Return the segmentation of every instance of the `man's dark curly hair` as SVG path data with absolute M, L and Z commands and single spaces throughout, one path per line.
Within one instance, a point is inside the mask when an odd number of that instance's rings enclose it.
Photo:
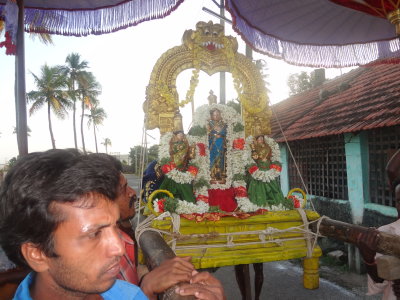
M 27 264 L 20 250 L 22 244 L 28 242 L 35 244 L 49 257 L 56 257 L 53 242 L 53 234 L 57 227 L 63 220 L 62 212 L 54 207 L 54 203 L 76 202 L 91 193 L 100 194 L 106 197 L 111 201 L 115 200 L 119 192 L 119 181 L 120 171 L 114 158 L 107 155 L 97 154 L 91 154 L 85 155 L 74 149 L 66 149 L 62 150 L 53 150 L 31 153 L 17 160 L 16 165 L 9 170 L 0 189 L 0 244 L 11 261 L 20 266 Z

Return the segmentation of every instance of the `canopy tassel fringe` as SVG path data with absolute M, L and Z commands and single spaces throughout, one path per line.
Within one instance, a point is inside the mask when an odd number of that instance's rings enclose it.
M 184 0 L 159 0 L 155 1 L 139 0 L 129 0 L 124 3 L 113 6 L 90 10 L 66 10 L 25 8 L 25 31 L 30 32 L 65 35 L 68 36 L 86 36 L 92 34 L 101 34 L 114 32 L 129 27 L 134 26 L 145 21 L 155 19 L 162 18 L 168 15 L 178 7 Z M 0 6 L 0 15 L 2 12 L 3 7 Z

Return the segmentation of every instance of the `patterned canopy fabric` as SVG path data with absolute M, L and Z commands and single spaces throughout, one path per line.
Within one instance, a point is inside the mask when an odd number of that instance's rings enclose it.
M 328 0 L 226 0 L 226 7 L 233 17 L 233 28 L 257 51 L 286 61 L 292 64 L 316 67 L 339 67 L 361 65 L 380 59 L 388 59 L 400 56 L 400 44 L 396 34 L 395 27 L 386 19 L 340 5 Z

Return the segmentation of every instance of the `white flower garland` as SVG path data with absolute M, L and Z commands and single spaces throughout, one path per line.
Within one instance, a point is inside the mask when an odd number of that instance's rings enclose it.
M 254 179 L 259 180 L 263 182 L 269 182 L 275 179 L 280 176 L 281 171 L 279 171 L 273 168 L 267 170 L 263 170 L 258 168 L 256 171 L 250 174 Z M 279 145 L 271 138 L 267 136 L 264 136 L 264 140 L 267 145 L 271 148 L 271 162 L 281 162 Z M 251 156 L 252 153 L 250 145 L 254 142 L 254 136 L 249 136 L 246 140 L 246 165 L 249 166 L 255 163 Z
M 195 213 L 202 214 L 208 212 L 209 208 L 209 204 L 202 201 L 197 201 L 197 203 L 196 204 L 181 200 L 178 200 L 178 206 L 176 210 L 177 215 L 178 214 L 190 214 Z
M 183 172 L 175 168 L 173 169 L 164 175 L 178 183 L 183 184 L 188 183 L 192 183 L 195 178 L 195 177 L 192 173 L 187 171 Z M 169 149 L 170 145 L 169 144 L 173 134 L 172 132 L 168 132 L 163 135 L 160 140 L 159 155 L 159 161 L 163 161 L 167 159 L 170 160 L 170 156 Z
M 279 206 L 272 205 L 274 206 L 258 206 L 250 201 L 248 198 L 239 198 L 237 199 L 240 210 L 244 212 L 254 212 L 260 209 L 264 209 L 270 211 L 277 211 L 288 210 L 281 204 L 277 205 Z
M 277 211 L 288 210 L 282 204 L 275 206 L 259 206 L 253 203 L 247 198 L 237 198 L 238 205 L 241 211 L 248 212 L 254 212 L 260 209 L 264 209 L 270 211 Z M 265 182 L 269 182 L 279 176 L 280 172 L 275 169 L 263 170 L 259 169 L 250 175 L 256 179 Z M 279 145 L 271 138 L 264 136 L 264 139 L 268 146 L 270 146 L 272 152 L 271 155 L 271 161 L 276 162 L 281 162 Z M 255 161 L 251 158 L 252 151 L 250 146 L 254 140 L 254 136 L 250 136 L 246 138 L 245 152 L 243 158 L 246 167 L 255 164 Z
M 225 184 L 218 183 L 207 186 L 198 184 L 194 191 L 196 198 L 203 197 L 208 198 L 208 189 L 227 189 L 231 187 L 237 188 L 242 187 L 246 189 L 246 182 L 243 180 L 233 180 L 234 174 L 245 176 L 246 167 L 255 163 L 251 156 L 251 149 L 250 144 L 254 141 L 254 136 L 249 136 L 245 142 L 244 149 L 233 149 L 233 141 L 237 139 L 244 139 L 244 131 L 234 132 L 233 127 L 237 124 L 243 125 L 240 115 L 232 108 L 225 105 L 214 104 L 212 105 L 203 105 L 197 109 L 193 123 L 193 127 L 198 126 L 202 128 L 206 128 L 210 115 L 210 111 L 215 108 L 220 110 L 222 119 L 227 123 L 227 130 L 226 143 L 227 147 L 226 158 L 226 170 L 227 176 Z M 190 145 L 195 145 L 195 157 L 191 162 L 198 166 L 198 172 L 196 176 L 188 171 L 184 172 L 174 169 L 164 175 L 178 183 L 198 183 L 201 181 L 209 183 L 211 179 L 210 174 L 210 155 L 208 147 L 208 133 L 200 136 L 186 135 Z M 199 199 L 196 204 L 188 202 L 184 200 L 176 199 L 178 203 L 176 211 L 177 214 L 205 213 L 209 211 L 209 204 Z M 269 211 L 277 211 L 287 209 L 281 205 L 277 206 L 258 206 L 254 204 L 246 197 L 236 197 L 239 209 L 244 212 L 254 212 L 260 209 L 265 209 Z M 256 170 L 252 175 L 255 179 L 267 182 L 276 178 L 281 174 L 277 169 L 264 170 Z M 174 133 L 166 133 L 161 137 L 159 151 L 159 160 L 165 160 L 165 158 L 170 158 L 169 149 L 169 141 Z M 276 162 L 280 162 L 280 152 L 278 144 L 271 138 L 264 136 L 265 141 L 271 148 L 272 153 L 271 157 L 271 161 Z M 154 211 L 159 212 L 157 198 L 154 202 Z M 205 155 L 200 155 L 202 151 L 205 151 Z M 202 143 L 204 146 L 197 146 Z
M 208 212 L 209 208 L 209 204 L 202 201 L 197 201 L 197 204 L 178 199 L 173 199 L 177 201 L 177 207 L 175 211 L 175 213 L 180 214 L 190 214 L 195 213 L 202 214 Z M 158 199 L 158 198 L 153 201 L 153 205 L 154 211 L 158 213 L 163 213 L 159 210 L 159 206 L 158 202 L 162 199 Z
M 227 128 L 226 143 L 227 147 L 226 152 L 226 172 L 227 176 L 225 184 L 219 183 L 210 184 L 209 188 L 202 186 L 195 188 L 195 196 L 203 196 L 208 198 L 208 189 L 228 189 L 232 187 L 242 187 L 246 188 L 246 183 L 242 180 L 233 180 L 233 175 L 240 175 L 245 176 L 245 163 L 243 160 L 243 154 L 244 150 L 233 148 L 233 142 L 237 139 L 244 139 L 244 129 L 238 132 L 234 132 L 234 126 L 238 124 L 243 125 L 240 115 L 232 108 L 228 106 L 219 104 L 214 104 L 210 105 L 204 105 L 197 108 L 193 122 L 193 127 L 198 126 L 202 128 L 207 128 L 207 125 L 210 118 L 210 111 L 217 108 L 221 113 L 222 120 L 227 124 Z M 201 143 L 205 145 L 205 156 L 200 156 L 200 151 L 199 147 L 196 147 L 196 156 L 194 160 L 194 163 L 199 166 L 199 171 L 195 179 L 195 183 L 197 183 L 201 180 L 209 183 L 211 181 L 210 172 L 210 155 L 208 147 L 208 134 L 200 136 L 189 135 L 188 140 L 197 144 Z
M 209 211 L 209 204 L 198 200 L 196 204 L 179 199 L 175 199 L 177 202 L 177 207 L 175 212 L 178 214 L 187 214 L 196 213 L 201 214 Z M 164 175 L 178 183 L 182 184 L 187 183 L 192 183 L 196 176 L 191 173 L 187 171 L 183 172 L 175 168 Z M 173 135 L 172 131 L 163 135 L 160 140 L 159 155 L 159 161 L 170 160 L 169 143 Z M 155 212 L 160 213 L 158 203 L 159 199 L 155 199 L 153 203 L 153 207 Z M 188 139 L 189 144 L 193 143 Z

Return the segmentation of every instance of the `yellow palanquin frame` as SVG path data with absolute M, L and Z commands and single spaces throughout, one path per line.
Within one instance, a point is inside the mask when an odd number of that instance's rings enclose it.
M 191 84 L 191 95 L 193 96 L 199 69 L 210 75 L 220 72 L 228 72 L 232 74 L 235 87 L 242 105 L 242 114 L 245 125 L 245 135 L 270 134 L 270 119 L 271 113 L 265 84 L 259 70 L 252 60 L 237 52 L 237 42 L 235 38 L 223 35 L 223 28 L 218 24 L 200 22 L 196 24 L 197 31 L 189 30 L 185 31 L 182 45 L 174 47 L 165 52 L 158 60 L 152 71 L 150 81 L 146 91 L 146 100 L 143 106 L 145 112 L 146 128 L 150 129 L 159 128 L 161 134 L 173 131 L 178 117 L 180 104 L 191 102 L 189 98 L 180 103 L 176 85 L 177 76 L 186 69 L 194 69 Z M 218 46 L 211 50 L 206 46 L 211 43 Z
M 181 119 L 179 107 L 192 101 L 200 70 L 212 75 L 218 72 L 231 72 L 235 87 L 242 105 L 242 117 L 244 121 L 246 135 L 270 134 L 270 121 L 271 113 L 265 84 L 259 70 L 252 60 L 237 52 L 237 42 L 235 38 L 223 35 L 223 28 L 218 24 L 199 22 L 196 26 L 196 31 L 190 30 L 185 31 L 182 45 L 171 48 L 160 57 L 153 69 L 149 84 L 146 91 L 146 100 L 143 105 L 146 129 L 159 128 L 161 134 L 174 131 Z M 269 228 L 284 229 L 289 229 L 303 224 L 303 219 L 297 210 L 272 212 L 250 217 L 242 220 L 234 217 L 225 217 L 216 222 L 204 220 L 198 223 L 194 220 L 181 219 L 179 232 L 186 237 L 176 242 L 176 255 L 181 256 L 191 256 L 193 265 L 197 268 L 219 267 L 229 265 L 246 264 L 300 258 L 304 259 L 303 267 L 304 271 L 303 282 L 305 288 L 312 289 L 319 288 L 319 258 L 322 253 L 320 247 L 316 244 L 307 258 L 307 243 L 304 233 L 285 233 L 277 234 L 271 237 L 273 243 L 259 243 L 259 236 L 255 234 L 246 234 L 250 231 L 265 230 Z M 183 70 L 194 69 L 190 87 L 185 100 L 179 101 L 176 82 L 178 76 Z M 163 220 L 154 220 L 150 226 L 154 229 L 173 233 L 172 219 L 168 218 Z M 232 241 L 232 245 L 226 245 L 226 239 L 220 235 L 231 232 L 239 233 Z M 312 222 L 320 217 L 316 212 L 305 211 L 307 219 Z M 214 237 L 200 240 L 196 238 L 187 238 L 187 236 L 201 234 Z M 214 246 L 209 248 L 196 249 L 197 244 L 209 244 Z M 163 235 L 166 241 L 170 240 L 170 235 Z M 183 246 L 183 250 L 178 250 L 179 246 Z

